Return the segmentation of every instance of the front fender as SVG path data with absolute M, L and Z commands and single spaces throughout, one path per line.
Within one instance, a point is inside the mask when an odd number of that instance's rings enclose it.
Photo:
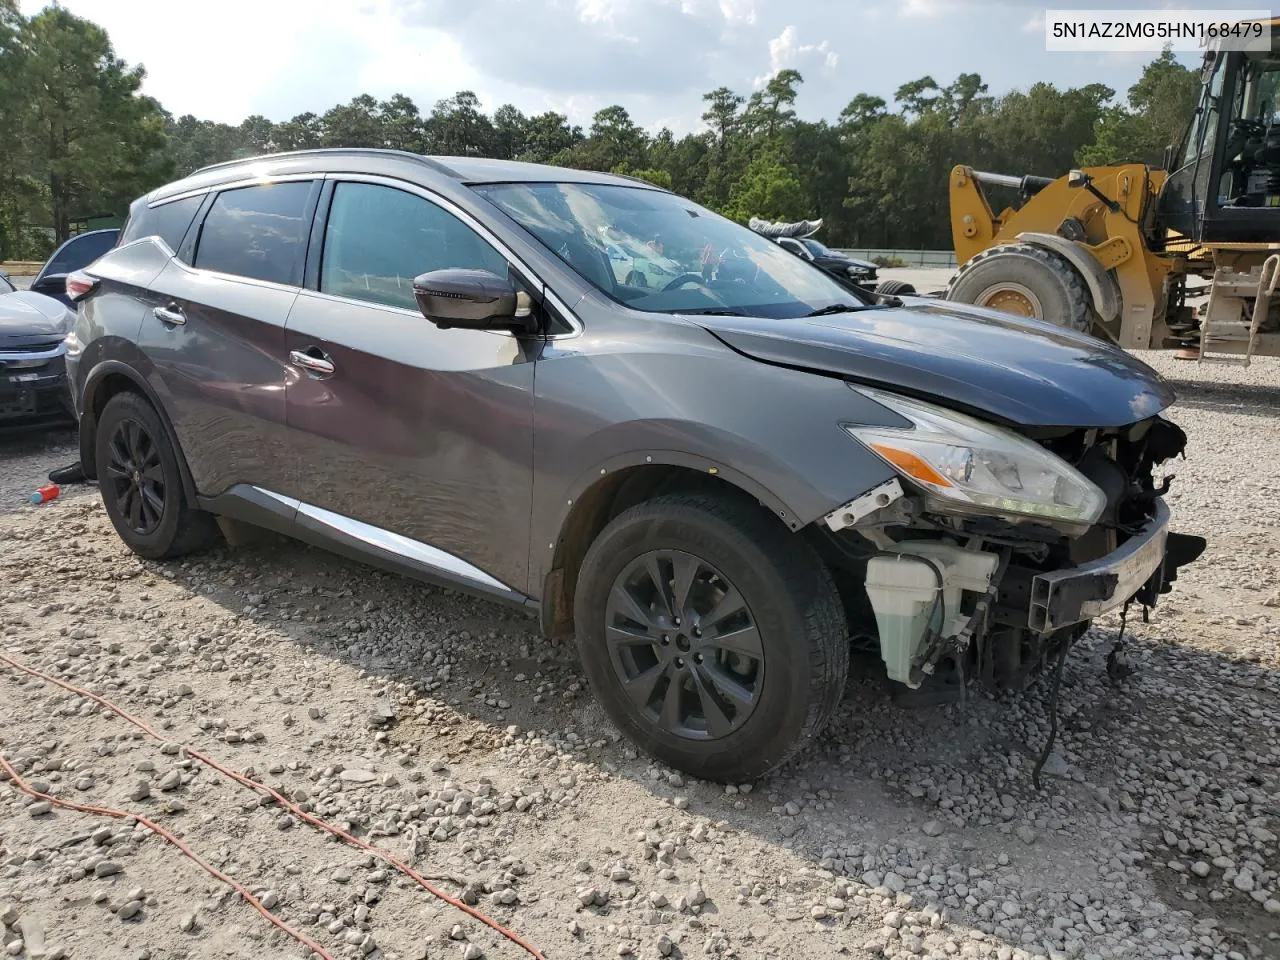
M 1063 257 L 1076 269 L 1084 280 L 1090 293 L 1092 304 L 1102 322 L 1108 323 L 1120 313 L 1121 298 L 1118 284 L 1086 246 L 1053 234 L 1032 232 L 1021 232 L 1015 238 L 1020 242 L 1046 249 Z
M 681 356 L 652 354 L 563 356 L 541 362 L 535 414 L 535 490 L 531 528 L 530 587 L 536 597 L 546 576 L 555 566 L 557 546 L 579 500 L 600 480 L 626 468 L 652 465 L 680 467 L 714 475 L 758 500 L 792 530 L 798 530 L 895 475 L 893 469 L 842 430 L 842 422 L 895 423 L 891 413 L 852 389 L 840 378 L 753 361 L 716 344 L 716 349 Z

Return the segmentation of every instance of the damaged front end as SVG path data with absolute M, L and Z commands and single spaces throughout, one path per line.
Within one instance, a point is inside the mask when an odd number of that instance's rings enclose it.
M 1121 427 L 1095 428 L 1038 427 L 1014 431 L 907 398 L 866 390 L 862 391 L 902 416 L 907 425 L 892 429 L 845 426 L 850 433 L 893 465 L 900 475 L 830 513 L 822 525 L 823 550 L 842 585 L 850 623 L 876 624 L 863 639 L 877 647 L 890 679 L 915 690 L 933 678 L 930 687 L 962 691 L 966 674 L 975 673 L 991 689 L 1021 689 L 1049 658 L 1063 652 L 1084 633 L 1093 618 L 1135 602 L 1147 608 L 1204 549 L 1204 539 L 1171 533 L 1164 497 L 1172 477 L 1155 480 L 1155 467 L 1183 453 L 1187 436 L 1162 414 Z

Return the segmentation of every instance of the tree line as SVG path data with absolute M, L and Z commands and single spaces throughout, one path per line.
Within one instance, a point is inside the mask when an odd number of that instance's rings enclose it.
M 623 104 L 599 109 L 585 129 L 556 112 L 527 115 L 509 103 L 486 114 L 474 92 L 461 91 L 424 111 L 403 93 L 382 101 L 365 93 L 320 114 L 304 113 L 279 123 L 255 114 L 237 125 L 172 115 L 140 91 L 144 70 L 116 58 L 105 30 L 56 6 L 24 18 L 13 0 L 0 0 L 0 260 L 40 254 L 68 235 L 73 218 L 126 210 L 130 200 L 153 187 L 211 163 L 283 150 L 336 146 L 397 148 L 418 153 L 515 159 L 628 174 L 659 184 L 745 223 L 750 216 L 787 220 L 823 218 L 822 240 L 835 247 L 949 248 L 947 173 L 956 162 L 1005 173 L 1057 176 L 1073 166 L 1130 161 L 1159 165 L 1166 145 L 1177 141 L 1192 115 L 1198 91 L 1197 76 L 1166 52 L 1151 61 L 1120 103 L 1114 90 L 1098 82 L 1062 90 L 1046 82 L 994 97 L 978 73 L 964 73 L 944 86 L 928 75 L 899 86 L 891 104 L 879 96 L 857 93 L 834 120 L 800 120 L 794 108 L 804 81 L 800 72 L 786 68 L 750 94 L 720 87 L 702 96 L 704 129 L 678 137 L 666 127 L 651 135 L 634 121 Z

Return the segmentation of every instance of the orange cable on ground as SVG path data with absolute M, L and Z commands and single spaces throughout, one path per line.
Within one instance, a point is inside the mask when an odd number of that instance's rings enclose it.
M 318 828 L 376 856 L 414 881 L 429 893 L 482 923 L 523 949 L 537 960 L 547 960 L 541 951 L 522 937 L 477 909 L 435 886 L 424 877 L 382 849 L 348 833 L 305 811 L 274 789 L 235 772 L 197 751 L 184 745 L 187 755 L 245 786 L 270 796 L 296 816 Z M 0 662 L 29 675 L 96 702 L 161 742 L 170 742 L 172 738 L 167 738 L 108 699 L 17 662 L 0 652 Z
M 182 840 L 165 828 L 142 815 L 112 808 L 90 806 L 64 800 L 36 790 L 26 782 L 4 756 L 0 753 L 0 767 L 22 793 L 48 802 L 57 807 L 84 813 L 134 821 L 144 826 L 172 844 L 211 875 L 229 885 L 246 901 L 275 926 L 325 960 L 336 960 L 322 946 L 305 934 L 294 929 L 268 910 L 242 884 L 202 859 Z

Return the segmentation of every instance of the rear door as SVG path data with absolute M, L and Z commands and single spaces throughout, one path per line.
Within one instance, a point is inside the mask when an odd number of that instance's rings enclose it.
M 478 223 L 427 191 L 397 181 L 351 178 L 328 183 L 313 236 L 307 288 L 299 296 L 288 319 L 286 353 L 294 367 L 286 388 L 292 474 L 286 491 L 301 502 L 296 522 L 394 554 L 394 558 L 499 594 L 526 582 L 532 473 L 532 394 L 537 340 L 521 340 L 508 333 L 436 328 L 418 311 L 413 294 L 413 277 L 443 267 L 479 268 L 507 275 L 508 260 Z
M 139 343 L 152 365 L 148 375 L 169 414 L 199 493 L 208 496 L 220 495 L 239 483 L 275 490 L 285 483 L 285 384 L 295 371 L 284 362 L 284 323 L 300 288 L 310 227 L 321 182 L 320 178 L 286 178 L 274 181 L 222 188 L 205 196 L 195 226 L 187 232 L 176 254 L 149 288 Z

